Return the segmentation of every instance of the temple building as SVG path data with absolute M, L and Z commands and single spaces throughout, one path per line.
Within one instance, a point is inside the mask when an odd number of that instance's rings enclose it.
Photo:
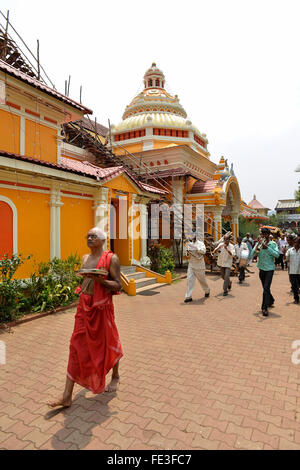
M 131 102 L 125 109 L 121 122 L 116 125 L 112 125 L 107 139 L 107 143 L 116 155 L 120 156 L 122 160 L 154 186 L 168 190 L 170 204 L 176 204 L 182 206 L 186 203 L 193 204 L 203 204 L 205 208 L 205 232 L 210 235 L 216 240 L 222 236 L 222 221 L 229 221 L 235 238 L 238 234 L 238 219 L 241 209 L 241 198 L 239 185 L 232 166 L 229 168 L 227 161 L 222 157 L 217 164 L 210 159 L 207 136 L 198 129 L 188 118 L 186 112 L 180 103 L 177 95 L 173 96 L 165 89 L 165 76 L 154 62 L 144 75 L 144 88 Z
M 24 264 L 18 271 L 18 277 L 27 277 L 33 272 L 35 263 L 55 258 L 65 258 L 74 253 L 81 255 L 87 252 L 85 235 L 92 226 L 100 226 L 108 235 L 106 247 L 114 250 L 119 254 L 121 265 L 130 265 L 133 260 L 141 261 L 147 254 L 146 236 L 142 240 L 142 233 L 146 232 L 146 204 L 163 196 L 167 192 L 140 180 L 103 145 L 105 129 L 99 125 L 94 126 L 86 117 L 92 113 L 90 109 L 49 87 L 36 78 L 0 59 L 0 256 L 21 253 L 25 256 L 33 255 L 32 259 Z M 137 217 L 141 225 L 137 238 L 131 236 Z M 119 209 L 120 204 L 125 208 L 122 218 L 113 216 Z M 76 145 L 69 142 L 73 133 L 78 141 Z M 139 210 L 134 213 L 132 209 L 135 202 Z M 119 236 L 122 227 L 123 237 Z
M 122 267 L 134 265 L 149 266 L 148 243 L 152 236 L 149 214 L 154 203 L 163 203 L 173 209 L 172 222 L 184 212 L 184 204 L 204 206 L 204 228 L 207 235 L 216 240 L 222 236 L 222 223 L 230 222 L 235 239 L 238 234 L 238 219 L 242 206 L 239 184 L 233 170 L 222 156 L 216 164 L 210 158 L 207 138 L 189 119 L 177 96 L 173 96 L 165 90 L 165 75 L 153 64 L 144 76 L 144 88 L 125 109 L 121 123 L 108 129 L 90 118 L 91 110 L 43 83 L 34 74 L 30 75 L 0 59 L 0 257 L 4 254 L 21 253 L 26 256 L 32 253 L 33 259 L 20 268 L 19 277 L 26 277 L 33 271 L 34 263 L 55 258 L 65 258 L 72 254 L 83 254 L 87 251 L 85 235 L 92 226 L 100 226 L 108 234 L 106 248 L 118 253 Z M 155 238 L 176 251 L 172 226 L 170 240 L 162 239 L 159 225 Z M 156 276 L 158 282 L 170 282 Z M 196 215 L 192 212 L 194 223 Z

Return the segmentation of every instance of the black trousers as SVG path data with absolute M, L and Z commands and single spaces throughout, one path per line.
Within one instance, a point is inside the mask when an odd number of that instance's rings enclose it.
M 270 290 L 274 272 L 273 270 L 269 271 L 265 271 L 261 270 L 259 272 L 259 276 L 263 287 L 263 291 L 262 310 L 264 310 L 271 306 L 274 302 L 274 299 L 272 295 Z
M 290 280 L 294 296 L 294 300 L 299 301 L 299 296 L 300 278 L 300 274 L 290 274 Z
M 245 267 L 239 267 L 239 275 L 238 277 L 239 281 L 244 281 L 245 279 Z
M 278 259 L 278 264 L 280 264 L 283 271 L 284 269 L 284 263 L 283 259 L 284 255 L 282 254 L 281 253 L 277 259 Z

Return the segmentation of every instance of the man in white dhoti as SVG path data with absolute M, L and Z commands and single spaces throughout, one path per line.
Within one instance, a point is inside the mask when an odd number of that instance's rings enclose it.
M 187 255 L 189 259 L 188 269 L 187 274 L 187 290 L 185 299 L 184 303 L 192 302 L 192 293 L 194 288 L 196 277 L 199 282 L 205 293 L 205 297 L 209 297 L 210 293 L 210 289 L 207 283 L 205 275 L 205 266 L 204 255 L 206 251 L 205 243 L 199 240 L 194 237 L 187 245 Z

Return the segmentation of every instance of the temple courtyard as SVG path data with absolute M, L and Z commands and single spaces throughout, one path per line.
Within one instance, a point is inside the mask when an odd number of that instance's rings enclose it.
M 263 317 L 260 312 L 262 292 L 255 263 L 243 285 L 239 285 L 237 278 L 233 278 L 233 288 L 227 297 L 222 297 L 222 281 L 218 275 L 207 275 L 212 295 L 206 299 L 198 284 L 195 289 L 192 303 L 183 303 L 187 280 L 182 279 L 171 285 L 134 297 L 124 294 L 115 297 L 116 319 L 124 352 L 120 365 L 121 382 L 117 393 L 95 395 L 75 385 L 73 407 L 63 410 L 50 410 L 46 404 L 47 400 L 58 397 L 64 388 L 69 342 L 73 327 L 75 308 L 24 323 L 9 330 L 0 330 L 0 340 L 6 343 L 6 364 L 0 367 L 0 449 L 239 449 L 300 449 L 300 365 L 296 349 L 292 349 L 292 343 L 298 340 L 300 350 L 300 306 L 293 304 L 287 272 L 276 271 L 273 279 L 272 292 L 275 298 L 275 308 L 270 309 L 270 317 Z

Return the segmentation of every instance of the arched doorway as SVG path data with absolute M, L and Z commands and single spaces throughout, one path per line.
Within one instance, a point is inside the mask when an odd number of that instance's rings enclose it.
M 7 202 L 0 200 L 0 258 L 7 254 L 11 257 L 13 253 L 14 249 L 13 242 L 13 210 Z
M 227 183 L 226 192 L 226 204 L 223 210 L 222 215 L 223 220 L 227 225 L 228 229 L 230 223 L 230 228 L 233 233 L 234 239 L 235 241 L 239 233 L 238 218 L 240 211 L 241 198 L 240 191 L 238 184 L 235 178 L 230 178 Z

